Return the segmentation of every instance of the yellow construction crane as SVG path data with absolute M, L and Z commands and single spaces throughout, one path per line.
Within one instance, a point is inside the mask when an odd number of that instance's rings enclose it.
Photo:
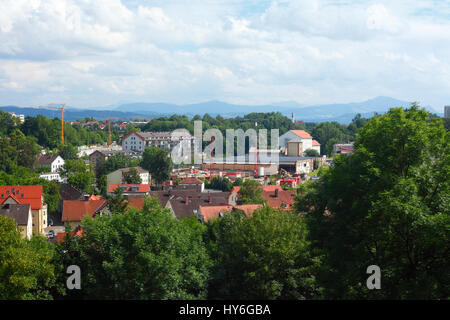
M 114 117 L 109 117 L 104 119 L 106 123 L 106 120 L 108 120 L 108 148 L 111 144 L 111 120 L 113 119 L 117 120 L 121 120 L 120 118 Z
M 61 104 L 60 106 L 31 106 L 34 108 L 43 108 L 50 109 L 61 110 L 61 143 L 64 144 L 64 112 L 65 104 Z

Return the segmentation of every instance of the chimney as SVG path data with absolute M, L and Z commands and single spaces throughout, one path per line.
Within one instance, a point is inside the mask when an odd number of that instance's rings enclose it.
M 275 190 L 275 198 L 278 198 L 278 194 L 279 190 L 277 187 Z
M 209 203 L 212 204 L 212 197 L 213 196 L 209 195 Z
M 188 196 L 186 196 L 185 199 L 185 204 L 188 205 Z
M 84 201 L 87 201 L 85 202 L 89 201 L 89 197 L 91 197 L 87 194 L 84 194 Z

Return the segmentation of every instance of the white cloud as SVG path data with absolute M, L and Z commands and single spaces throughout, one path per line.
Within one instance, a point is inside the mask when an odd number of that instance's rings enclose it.
M 450 13 L 450 5 L 440 2 L 434 6 L 426 1 L 418 0 L 390 2 L 386 0 L 370 1 L 299 0 L 266 2 L 237 0 L 224 1 L 202 0 L 185 1 L 65 0 L 2 0 L 0 4 L 0 104 L 24 104 L 47 103 L 62 99 L 68 104 L 81 107 L 112 104 L 122 101 L 160 101 L 187 103 L 216 99 L 249 104 L 270 103 L 274 101 L 293 100 L 306 104 L 360 100 L 380 95 L 390 95 L 397 98 L 441 106 L 450 100 L 450 21 L 444 13 Z

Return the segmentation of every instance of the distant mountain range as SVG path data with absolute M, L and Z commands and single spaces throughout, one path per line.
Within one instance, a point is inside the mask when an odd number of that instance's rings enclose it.
M 166 103 L 134 103 L 122 104 L 118 106 L 110 106 L 111 110 L 105 110 L 106 107 L 99 107 L 98 110 L 67 108 L 65 114 L 65 118 L 69 121 L 91 117 L 102 120 L 111 116 L 124 119 L 135 118 L 154 118 L 160 116 L 169 116 L 174 114 L 185 115 L 191 117 L 195 115 L 202 115 L 207 113 L 212 116 L 220 115 L 226 118 L 229 117 L 242 116 L 254 112 L 279 112 L 289 117 L 293 114 L 296 121 L 302 120 L 308 122 L 335 121 L 345 124 L 350 122 L 356 114 L 360 113 L 363 117 L 369 117 L 374 115 L 374 113 L 385 113 L 392 107 L 410 107 L 410 102 L 403 101 L 388 97 L 378 97 L 365 101 L 356 103 L 334 104 L 317 105 L 309 106 L 290 101 L 258 106 L 229 104 L 229 103 L 218 101 L 212 101 L 194 104 L 179 105 Z M 55 110 L 28 108 L 21 108 L 14 106 L 5 106 L 0 108 L 2 110 L 33 116 L 40 114 L 51 118 L 59 117 L 60 113 Z M 436 114 L 436 111 L 428 106 L 424 107 L 429 111 Z

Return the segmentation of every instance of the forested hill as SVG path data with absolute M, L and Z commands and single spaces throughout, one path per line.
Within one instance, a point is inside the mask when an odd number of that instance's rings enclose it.
M 408 108 L 412 103 L 388 97 L 377 97 L 365 101 L 353 103 L 339 103 L 307 106 L 291 102 L 255 106 L 249 105 L 240 105 L 227 103 L 220 101 L 211 101 L 200 103 L 179 105 L 164 103 L 132 103 L 108 107 L 112 110 L 106 110 L 105 107 L 98 107 L 99 110 L 66 108 L 65 119 L 69 121 L 91 117 L 100 120 L 111 116 L 123 119 L 142 117 L 148 119 L 164 116 L 179 115 L 184 115 L 191 118 L 197 115 L 201 116 L 208 114 L 215 117 L 219 115 L 224 118 L 232 118 L 252 113 L 278 112 L 290 118 L 293 113 L 295 119 L 310 122 L 336 121 L 342 124 L 349 124 L 356 115 L 359 114 L 366 118 L 370 118 L 375 113 L 382 114 L 388 111 L 392 107 L 401 107 Z M 1 110 L 23 114 L 26 116 L 35 116 L 39 114 L 52 118 L 60 116 L 57 110 L 53 110 L 30 108 L 19 108 L 15 106 L 0 107 Z M 429 112 L 434 113 L 436 111 L 425 105 L 425 107 Z M 439 112 L 437 116 L 443 116 Z
M 112 117 L 119 118 L 124 120 L 132 118 L 143 118 L 148 119 L 153 118 L 158 116 L 160 114 L 153 112 L 146 112 L 145 114 L 133 112 L 124 112 L 112 110 L 100 110 L 82 109 L 78 109 L 66 108 L 64 114 L 64 120 L 69 121 L 73 121 L 83 119 L 87 117 L 91 117 L 97 120 L 103 120 L 106 118 Z M 15 106 L 0 106 L 0 110 L 8 112 L 13 112 L 17 114 L 23 114 L 26 116 L 30 116 L 34 117 L 38 115 L 42 115 L 48 118 L 60 118 L 61 114 L 60 111 L 51 109 L 39 108 L 23 108 Z

